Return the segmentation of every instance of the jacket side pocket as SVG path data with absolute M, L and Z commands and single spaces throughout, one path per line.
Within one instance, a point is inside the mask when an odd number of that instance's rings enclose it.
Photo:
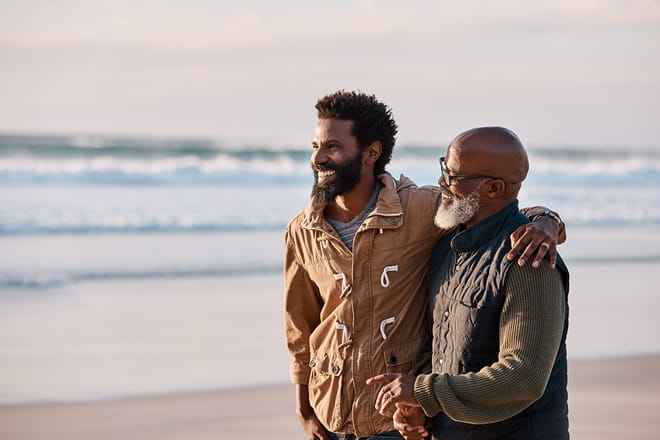
M 324 426 L 332 431 L 336 431 L 342 428 L 345 423 L 351 408 L 350 402 L 343 402 L 345 408 L 341 407 L 342 401 L 344 377 L 345 360 L 340 355 L 330 355 L 316 352 L 310 362 L 311 372 L 308 388 L 310 403 L 319 419 Z
M 386 368 L 387 373 L 410 373 L 418 350 L 422 341 L 422 336 L 414 338 L 385 346 L 383 351 Z

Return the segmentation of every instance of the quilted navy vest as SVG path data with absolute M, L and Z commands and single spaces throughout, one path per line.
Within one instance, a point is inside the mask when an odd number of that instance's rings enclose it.
M 510 249 L 509 235 L 519 226 L 530 221 L 518 211 L 518 202 L 514 201 L 496 214 L 470 229 L 459 229 L 438 243 L 432 256 L 429 272 L 429 289 L 430 309 L 433 313 L 433 372 L 454 375 L 477 371 L 498 361 L 499 348 L 499 321 L 504 299 L 504 282 L 508 270 L 515 261 L 510 262 L 505 258 Z M 446 440 L 461 439 L 568 439 L 567 372 L 565 339 L 568 326 L 568 309 L 567 305 L 562 339 L 546 390 L 539 400 L 512 418 L 492 424 L 476 425 L 456 422 L 440 412 L 433 420 L 433 438 Z M 563 261 L 558 257 L 557 268 L 562 274 L 566 299 L 568 294 L 568 271 Z

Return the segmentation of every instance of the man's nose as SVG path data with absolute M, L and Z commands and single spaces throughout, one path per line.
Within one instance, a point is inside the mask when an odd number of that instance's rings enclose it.
M 438 185 L 439 185 L 444 188 L 448 188 L 448 186 L 445 181 L 443 176 L 441 175 L 438 180 Z
M 327 162 L 327 156 L 324 150 L 324 149 L 319 147 L 314 150 L 312 154 L 311 159 L 312 164 L 316 165 L 317 164 L 322 164 L 326 162 Z

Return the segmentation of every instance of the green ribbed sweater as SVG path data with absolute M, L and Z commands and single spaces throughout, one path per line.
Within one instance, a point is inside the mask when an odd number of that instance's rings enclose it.
M 547 384 L 562 337 L 566 307 L 561 274 L 556 270 L 551 270 L 545 259 L 540 268 L 535 269 L 528 265 L 521 267 L 514 265 L 510 268 L 505 281 L 505 298 L 499 324 L 500 341 L 498 361 L 476 372 L 452 376 L 447 374 L 421 374 L 415 380 L 414 395 L 427 416 L 431 417 L 441 411 L 454 420 L 461 422 L 476 424 L 494 423 L 512 417 L 533 403 L 541 397 Z

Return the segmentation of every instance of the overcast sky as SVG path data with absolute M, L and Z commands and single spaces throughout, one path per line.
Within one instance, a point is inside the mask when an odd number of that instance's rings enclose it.
M 307 146 L 315 120 L 314 102 L 321 96 L 340 88 L 372 92 L 392 107 L 400 128 L 399 143 L 444 144 L 460 131 L 478 125 L 504 125 L 516 131 L 527 144 L 544 145 L 635 146 L 660 147 L 660 0 L 596 0 L 332 1 L 279 1 L 157 0 L 0 0 L 0 132 L 79 133 L 203 137 L 285 146 Z

